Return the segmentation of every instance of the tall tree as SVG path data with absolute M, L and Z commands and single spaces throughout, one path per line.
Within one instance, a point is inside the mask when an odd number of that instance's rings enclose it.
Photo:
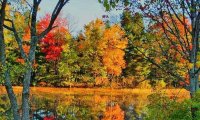
M 95 78 L 105 76 L 103 77 L 114 76 L 120 76 L 122 72 L 122 69 L 125 68 L 126 64 L 124 57 L 125 54 L 124 49 L 125 49 L 127 44 L 127 40 L 125 36 L 125 33 L 121 27 L 122 26 L 116 25 L 111 25 L 110 27 L 106 27 L 105 23 L 102 20 L 98 19 L 96 20 L 91 22 L 87 25 L 85 26 L 85 30 L 84 35 L 80 35 L 79 37 L 78 48 L 80 51 L 81 55 L 84 60 L 80 61 L 84 61 L 83 66 L 84 68 L 84 66 L 88 68 L 89 67 L 88 72 L 92 74 Z
M 5 80 L 5 84 L 6 90 L 8 94 L 12 108 L 13 115 L 15 120 L 19 120 L 20 118 L 18 111 L 18 106 L 16 97 L 13 90 L 11 81 L 10 76 L 10 72 L 8 68 L 7 69 L 6 58 L 6 53 L 5 48 L 6 50 L 4 35 L 4 24 L 6 16 L 6 10 L 5 12 L 7 4 L 8 1 L 6 0 L 5 0 L 1 1 L 1 3 L 0 8 L 1 6 L 0 13 L 0 17 L 1 15 L 0 20 L 0 57 L 1 63 L 0 63 L 3 70 L 4 70 L 3 73 Z
M 5 70 L 4 74 L 6 87 L 11 103 L 13 111 L 13 115 L 15 120 L 19 120 L 20 118 L 19 117 L 17 101 L 15 96 L 13 92 L 12 85 L 10 81 L 10 77 L 9 68 L 7 68 L 5 50 L 5 42 L 3 32 L 4 28 L 8 29 L 13 32 L 20 51 L 22 57 L 25 61 L 26 65 L 26 70 L 24 74 L 23 86 L 22 97 L 22 120 L 28 120 L 30 119 L 29 112 L 30 111 L 29 104 L 30 84 L 31 77 L 31 73 L 33 69 L 32 66 L 34 62 L 36 49 L 39 40 L 40 40 L 46 35 L 54 28 L 57 26 L 54 26 L 54 22 L 62 9 L 64 6 L 69 0 L 59 0 L 56 5 L 51 15 L 51 18 L 48 26 L 39 34 L 37 33 L 37 29 L 36 25 L 37 21 L 37 15 L 39 7 L 41 0 L 33 0 L 33 1 L 30 5 L 29 1 L 23 1 L 24 4 L 29 4 L 27 5 L 31 7 L 30 18 L 30 45 L 30 49 L 28 54 L 26 55 L 25 50 L 24 52 L 22 41 L 23 43 L 23 41 L 19 35 L 19 31 L 17 31 L 15 22 L 13 21 L 15 20 L 8 16 L 5 16 L 5 8 L 8 3 L 8 1 L 7 0 L 3 0 L 2 2 L 1 0 L 1 15 L 0 13 L 1 18 L 0 23 L 1 28 L 0 41 L 1 56 L 0 54 L 1 59 L 1 63 L 3 67 Z M 11 25 L 10 26 L 5 24 L 4 25 L 4 21 L 8 21 Z M 17 0 L 15 6 L 19 4 Z M 12 1 L 10 2 L 14 2 L 16 1 Z
M 102 20 L 98 19 L 93 21 L 92 21 L 84 27 L 84 31 L 85 30 L 83 34 L 82 33 L 78 36 L 77 45 L 77 50 L 79 53 L 80 62 L 79 65 L 81 69 L 81 74 L 85 74 L 84 76 L 89 78 L 92 76 L 94 76 L 90 79 L 92 79 L 96 77 L 101 76 L 106 73 L 105 67 L 103 65 L 101 57 L 102 53 L 102 52 L 98 46 L 100 43 L 100 41 L 103 37 L 103 31 L 105 30 L 105 26 Z
M 109 28 L 108 28 L 104 31 L 103 38 L 100 42 L 99 44 L 99 48 L 103 51 L 102 53 L 103 63 L 107 70 L 108 74 L 112 75 L 117 76 L 121 75 L 122 71 L 122 69 L 124 69 L 126 65 L 126 61 L 124 60 L 124 56 L 125 54 L 124 49 L 126 48 L 127 44 L 127 40 L 125 36 L 125 33 L 119 25 L 113 25 Z
M 168 41 L 169 45 L 175 45 L 180 47 L 180 49 L 177 49 L 177 47 L 174 47 L 174 50 L 181 54 L 180 57 L 184 59 L 187 59 L 191 65 L 191 67 L 188 71 L 189 75 L 189 90 L 192 96 L 195 93 L 199 87 L 198 80 L 199 82 L 199 73 L 200 69 L 199 66 L 199 62 L 197 58 L 199 50 L 199 34 L 200 28 L 199 24 L 200 20 L 200 14 L 199 9 L 200 1 L 198 0 L 166 0 L 162 1 L 158 0 L 146 0 L 142 2 L 140 1 L 125 0 L 121 1 L 115 0 L 114 1 L 108 0 L 100 0 L 100 2 L 102 2 L 106 8 L 110 9 L 116 7 L 117 2 L 118 3 L 122 3 L 123 9 L 130 9 L 133 13 L 136 11 L 140 11 L 147 19 L 148 20 L 154 23 L 159 23 L 164 32 L 165 37 Z M 176 77 L 178 79 L 184 81 L 184 78 L 179 75 L 180 74 L 174 73 L 173 73 L 165 68 L 161 67 L 153 61 L 150 59 L 148 59 L 152 62 L 158 67 L 163 70 L 167 73 L 171 75 Z M 180 31 L 184 31 L 184 35 L 182 36 Z M 181 30 L 179 26 L 181 25 L 183 29 Z M 176 42 L 175 42 L 171 39 L 176 39 Z M 191 45 L 191 49 L 187 49 L 190 47 Z M 188 27 L 188 23 L 189 21 L 189 25 Z M 178 21 L 179 23 L 175 22 Z M 170 21 L 172 22 L 167 22 Z
M 145 5 L 140 7 L 143 11 L 144 15 L 145 15 L 155 22 L 159 24 L 164 32 L 166 38 L 170 44 L 174 46 L 174 50 L 180 54 L 180 58 L 183 59 L 188 60 L 191 65 L 191 69 L 190 67 L 188 71 L 190 82 L 190 92 L 192 96 L 195 93 L 199 87 L 198 81 L 199 75 L 199 69 L 197 58 L 197 54 L 199 50 L 199 30 L 200 32 L 199 23 L 200 19 L 199 4 L 200 4 L 198 0 L 184 1 L 183 0 L 173 1 L 165 0 L 167 1 L 150 1 L 149 5 L 146 1 Z
M 66 43 L 67 40 L 66 39 L 67 34 L 69 34 L 69 33 L 66 27 L 67 25 L 67 21 L 64 19 L 60 17 L 58 17 L 55 22 L 55 26 L 58 26 L 52 30 L 41 40 L 39 44 L 40 44 L 41 52 L 45 54 L 45 58 L 48 63 L 53 64 L 53 67 L 55 75 L 58 75 L 58 62 L 60 61 L 62 52 L 63 52 L 63 48 Z M 51 16 L 48 14 L 43 18 L 41 19 L 37 25 L 38 31 L 40 33 L 42 31 L 48 26 L 50 19 Z
M 150 46 L 150 44 L 146 43 L 146 45 L 144 45 L 145 41 L 145 38 L 147 35 L 144 30 L 144 25 L 142 15 L 138 13 L 139 14 L 132 15 L 131 11 L 127 10 L 124 10 L 121 19 L 121 24 L 125 31 L 128 39 L 128 43 L 127 47 L 125 51 L 126 52 L 125 59 L 126 57 L 127 66 L 124 70 L 123 72 L 124 76 L 129 77 L 127 76 L 132 76 L 136 83 L 143 82 L 141 81 L 147 80 L 148 76 L 149 72 L 150 74 L 150 69 L 151 63 L 147 60 L 146 60 L 144 55 L 139 52 L 138 49 L 141 51 L 146 51 L 145 55 L 146 54 L 147 55 L 150 53 L 144 48 Z

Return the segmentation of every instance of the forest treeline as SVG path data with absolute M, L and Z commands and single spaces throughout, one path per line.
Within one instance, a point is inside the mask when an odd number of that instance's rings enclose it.
M 185 48 L 177 44 L 180 42 L 171 32 L 162 30 L 163 25 L 166 26 L 169 24 L 163 23 L 146 23 L 142 15 L 139 13 L 131 14 L 133 13 L 125 8 L 118 24 L 112 24 L 104 20 L 104 18 L 94 20 L 84 26 L 84 30 L 76 36 L 72 36 L 68 27 L 70 23 L 63 16 L 59 16 L 54 23 L 55 27 L 37 44 L 36 52 L 31 79 L 31 86 L 45 86 L 68 87 L 103 87 L 126 88 L 149 88 L 158 86 L 161 87 L 181 87 L 189 85 L 189 78 L 188 71 L 192 66 L 190 62 L 182 57 L 182 53 L 186 49 L 192 50 L 192 46 L 187 44 Z M 12 81 L 13 85 L 22 85 L 22 81 L 24 77 L 23 73 L 25 72 L 27 66 L 24 60 L 20 55 L 19 49 L 15 40 L 14 35 L 11 31 L 5 29 L 6 52 L 8 65 L 12 66 L 11 73 Z M 29 12 L 14 12 L 14 21 L 17 31 L 19 31 L 21 39 L 23 39 L 23 48 L 26 54 L 29 54 L 30 44 L 30 31 L 29 22 L 27 19 Z M 170 25 L 176 24 L 178 26 L 171 29 L 178 29 L 181 37 L 182 37 L 181 42 L 186 43 L 185 35 L 187 32 L 175 15 L 168 16 L 166 13 L 165 18 Z M 49 24 L 51 18 L 51 14 L 47 14 L 37 21 L 37 34 L 41 33 Z M 173 43 L 169 43 L 166 39 L 166 33 Z M 185 19 L 189 27 L 190 25 L 186 17 L 182 16 L 181 19 Z M 184 80 L 179 79 L 176 74 L 179 74 Z M 4 84 L 3 79 L 0 80 L 0 84 Z M 173 17 L 173 21 L 169 18 Z M 9 22 L 5 23 L 9 26 Z M 8 11 L 11 8 L 7 7 Z M 189 34 L 187 37 L 191 37 Z

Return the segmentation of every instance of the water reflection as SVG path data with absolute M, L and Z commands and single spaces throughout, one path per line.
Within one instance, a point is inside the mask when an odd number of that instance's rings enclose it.
M 39 93 L 35 94 L 33 93 L 30 98 L 31 113 L 31 118 L 34 120 L 141 120 L 144 113 L 144 106 L 146 105 L 147 101 L 147 95 L 143 94 L 111 94 L 113 93 L 107 94 L 100 94 L 96 93 L 92 94 L 79 94 L 75 93 L 71 94 L 55 94 Z M 5 101 L 0 103 L 0 114 L 3 113 L 4 118 L 7 118 L 4 116 L 9 116 L 7 115 L 9 114 L 4 111 L 9 108 L 8 99 L 5 95 L 0 97 L 0 101 Z M 18 97 L 18 102 L 21 97 L 19 94 Z M 1 109 L 5 109 L 3 112 Z

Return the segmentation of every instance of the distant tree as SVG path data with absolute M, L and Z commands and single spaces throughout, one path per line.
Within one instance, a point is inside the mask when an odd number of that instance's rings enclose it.
M 80 69 L 79 62 L 80 64 L 79 58 L 79 54 L 77 50 L 76 49 L 77 45 L 76 47 L 75 41 L 74 39 L 70 39 L 68 43 L 68 48 L 63 49 L 65 50 L 67 50 L 62 53 L 62 58 L 58 65 L 59 71 L 59 75 L 63 78 L 63 82 L 60 83 L 60 84 L 68 82 L 74 82 L 78 81 L 79 78 L 80 80 Z
M 119 25 L 114 25 L 112 26 L 111 26 L 104 31 L 103 37 L 99 43 L 99 47 L 102 51 L 102 53 L 103 63 L 107 70 L 108 74 L 112 75 L 117 76 L 121 75 L 122 71 L 123 67 L 124 69 L 126 65 L 126 61 L 124 60 L 124 56 L 125 54 L 124 49 L 125 49 L 127 44 L 127 40 L 125 36 L 125 33 Z
M 147 45 L 144 46 L 145 40 L 145 38 L 147 35 L 144 30 L 144 26 L 143 19 L 141 14 L 138 14 L 132 15 L 131 11 L 127 10 L 124 10 L 124 11 L 121 18 L 121 24 L 125 31 L 126 31 L 126 35 L 128 39 L 128 44 L 126 49 L 125 50 L 126 54 L 125 55 L 125 59 L 127 63 L 127 67 L 124 69 L 123 74 L 125 77 L 132 76 L 134 77 L 131 79 L 135 79 L 135 81 L 138 85 L 138 83 L 148 79 L 150 71 L 151 63 L 147 60 L 146 60 L 145 56 L 138 51 L 138 49 L 141 51 L 145 51 L 147 56 L 149 53 L 150 55 L 149 51 L 146 51 L 145 47 L 150 46 L 150 44 L 146 43 Z
M 46 61 L 53 64 L 53 67 L 55 75 L 58 75 L 58 63 L 60 60 L 62 56 L 62 51 L 63 53 L 64 46 L 67 42 L 67 36 L 71 35 L 70 34 L 67 28 L 67 23 L 66 19 L 59 17 L 55 20 L 55 23 L 54 23 L 57 27 L 52 30 L 40 41 L 39 45 L 41 49 L 41 52 L 45 54 L 45 57 Z M 38 22 L 37 27 L 39 33 L 45 29 L 48 25 L 51 17 L 49 14 L 45 14 L 47 15 Z
M 92 76 L 97 77 L 102 76 L 106 77 L 111 76 L 117 76 L 121 75 L 122 71 L 126 64 L 124 58 L 125 53 L 124 51 L 125 47 L 126 49 L 127 41 L 125 37 L 125 33 L 119 25 L 111 25 L 110 27 L 106 27 L 105 23 L 102 20 L 98 19 L 96 20 L 91 22 L 87 25 L 85 26 L 85 30 L 84 34 L 80 34 L 78 40 L 78 50 L 80 54 L 80 61 L 85 61 L 82 63 L 80 63 L 82 70 L 88 70 L 89 73 L 92 73 Z
M 100 43 L 100 41 L 103 37 L 103 31 L 105 30 L 105 26 L 102 20 L 98 19 L 93 21 L 92 21 L 84 27 L 84 32 L 80 34 L 79 35 L 77 41 L 77 50 L 79 54 L 79 65 L 81 69 L 80 72 L 80 74 L 86 74 L 82 76 L 84 80 L 89 81 L 86 79 L 94 80 L 95 77 L 100 76 L 107 76 L 105 68 L 103 65 L 101 57 L 102 53 L 102 52 L 98 46 Z

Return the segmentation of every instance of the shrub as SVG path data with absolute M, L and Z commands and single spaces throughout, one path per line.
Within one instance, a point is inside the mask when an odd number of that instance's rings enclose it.
M 176 100 L 172 100 L 168 97 L 164 95 L 161 93 L 156 93 L 149 96 L 148 97 L 149 103 L 147 107 L 148 111 L 147 110 L 147 115 L 145 119 L 148 120 L 189 120 L 191 119 L 191 115 L 189 111 L 190 111 L 190 106 L 188 106 L 188 104 L 176 102 Z
M 177 99 L 171 99 L 167 96 L 161 93 L 156 93 L 149 96 L 148 97 L 149 103 L 147 106 L 147 114 L 145 118 L 145 120 L 199 120 L 200 116 L 200 92 L 197 92 L 192 99 L 180 101 L 177 101 Z M 195 116 L 192 116 L 191 111 L 191 106 L 194 110 L 195 108 L 195 111 L 193 111 Z
M 192 108 L 196 111 L 194 112 L 195 118 L 193 119 L 198 120 L 200 119 L 200 91 L 198 91 L 194 96 L 191 101 L 192 105 Z

